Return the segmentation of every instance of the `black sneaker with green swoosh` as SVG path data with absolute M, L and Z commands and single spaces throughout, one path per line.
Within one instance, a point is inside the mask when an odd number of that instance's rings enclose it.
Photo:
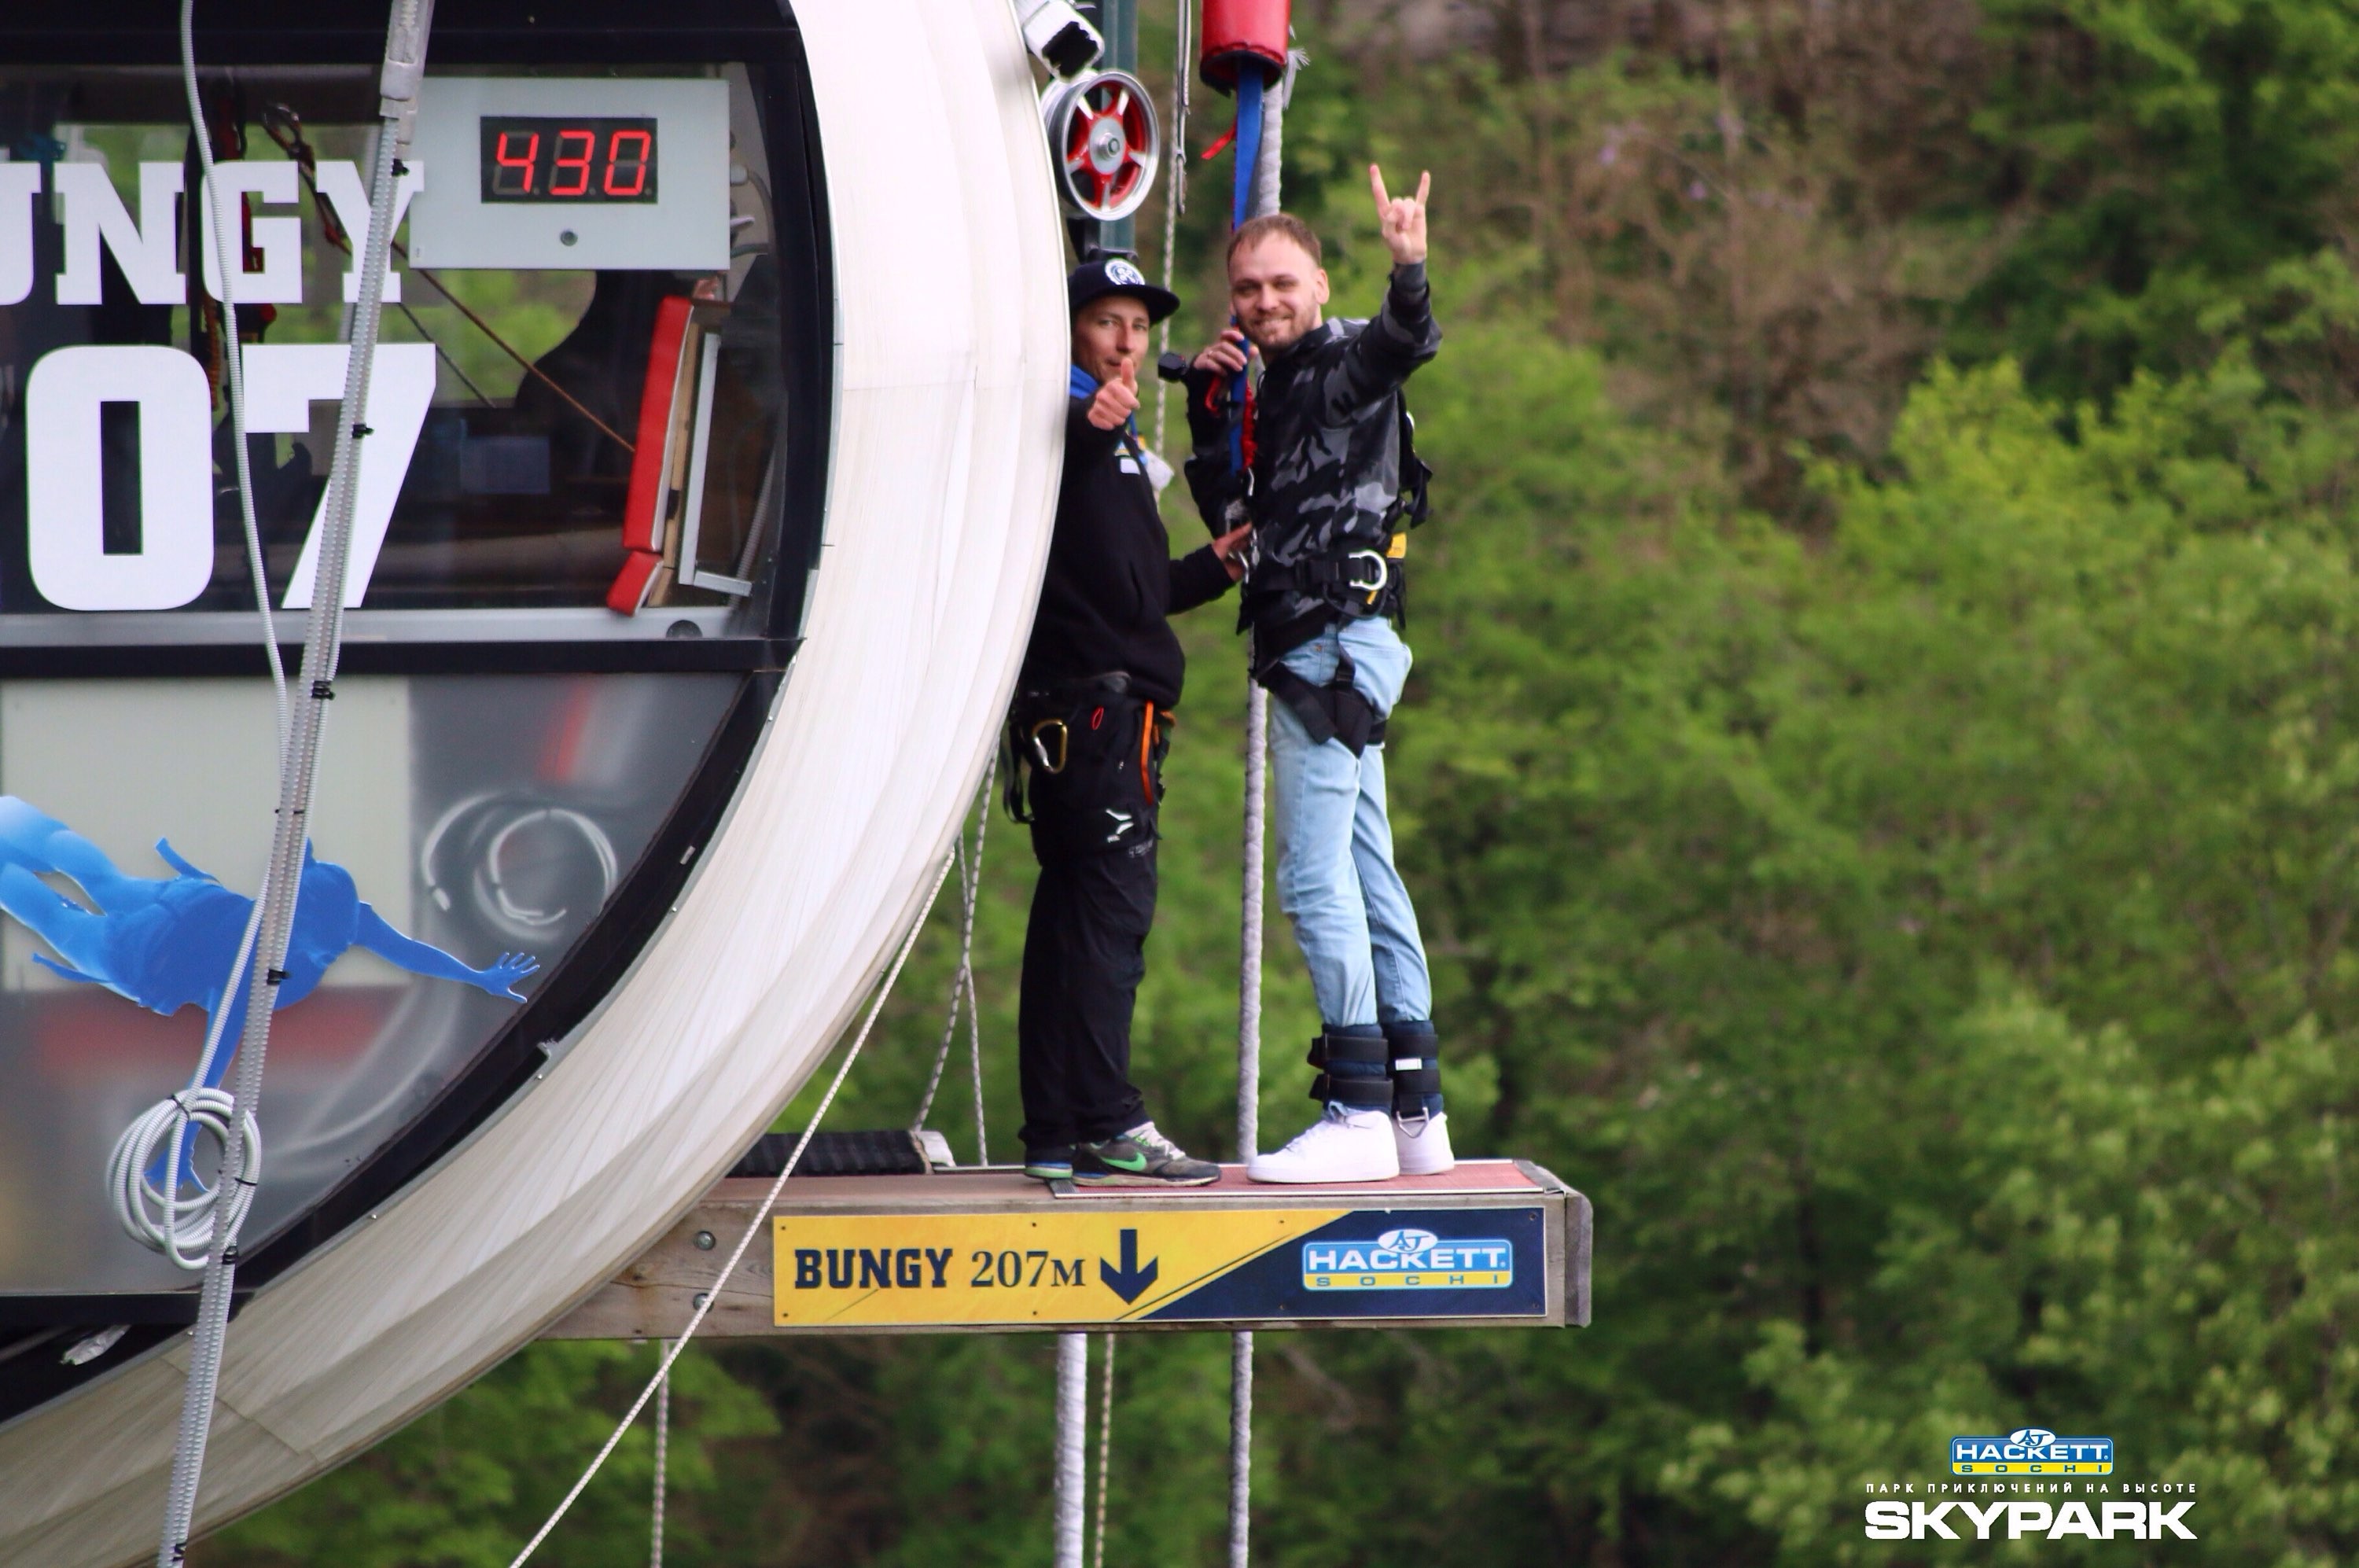
M 1212 1184 L 1221 1177 L 1218 1165 L 1192 1158 L 1158 1132 L 1152 1122 L 1146 1122 L 1103 1142 L 1079 1144 L 1074 1150 L 1072 1181 L 1078 1185 L 1198 1186 Z

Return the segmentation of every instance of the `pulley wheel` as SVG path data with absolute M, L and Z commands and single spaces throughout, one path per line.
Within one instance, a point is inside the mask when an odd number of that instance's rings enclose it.
M 1098 71 L 1069 82 L 1052 83 L 1044 101 L 1044 113 L 1062 199 L 1079 215 L 1103 222 L 1127 217 L 1142 205 L 1150 189 L 1160 153 L 1159 128 L 1148 91 L 1137 79 L 1121 71 Z

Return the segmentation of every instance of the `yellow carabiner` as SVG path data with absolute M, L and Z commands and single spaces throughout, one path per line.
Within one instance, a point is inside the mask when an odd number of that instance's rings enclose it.
M 1069 728 L 1061 719 L 1050 718 L 1039 721 L 1031 727 L 1027 736 L 1037 762 L 1041 768 L 1052 776 L 1061 774 L 1066 766 L 1069 753 Z M 1051 764 L 1041 738 L 1042 732 L 1053 725 L 1057 733 L 1058 747 L 1056 760 Z

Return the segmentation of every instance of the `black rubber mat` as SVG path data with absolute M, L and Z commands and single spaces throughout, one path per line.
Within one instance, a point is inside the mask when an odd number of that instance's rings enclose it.
M 813 1136 L 793 1176 L 850 1176 L 927 1174 L 929 1168 L 913 1135 L 904 1129 L 864 1131 L 821 1132 Z M 775 1178 L 785 1165 L 801 1135 L 797 1132 L 764 1134 L 728 1173 L 733 1177 Z

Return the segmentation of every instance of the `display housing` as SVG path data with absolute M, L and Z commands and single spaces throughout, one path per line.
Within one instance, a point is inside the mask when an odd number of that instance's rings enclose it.
M 240 1269 L 241 1288 L 267 1283 L 414 1177 L 530 1083 L 632 963 L 726 810 L 791 654 L 819 540 L 832 374 L 827 234 L 799 58 L 775 9 L 701 1 L 624 50 L 598 5 L 546 26 L 501 5 L 437 18 L 419 146 L 403 179 L 358 490 L 343 670 L 326 737 L 312 850 L 365 910 L 310 990 L 277 1013 L 262 1110 L 266 1167 Z M 199 38 L 201 93 L 219 169 L 204 187 L 168 27 L 108 37 L 0 18 L 0 1419 L 78 1375 L 32 1348 L 91 1324 L 171 1325 L 193 1315 L 193 1280 L 113 1225 L 103 1181 L 108 1147 L 130 1118 L 192 1080 L 209 1015 L 157 977 L 217 964 L 219 912 L 253 895 L 272 824 L 272 712 L 236 490 L 221 344 L 226 293 L 246 349 L 248 455 L 273 619 L 283 646 L 300 637 L 343 375 L 342 321 L 357 290 L 379 37 L 259 6 Z M 518 134 L 553 136 L 529 160 L 545 201 L 509 199 L 482 165 Z M 231 234 L 229 277 L 209 250 Z

